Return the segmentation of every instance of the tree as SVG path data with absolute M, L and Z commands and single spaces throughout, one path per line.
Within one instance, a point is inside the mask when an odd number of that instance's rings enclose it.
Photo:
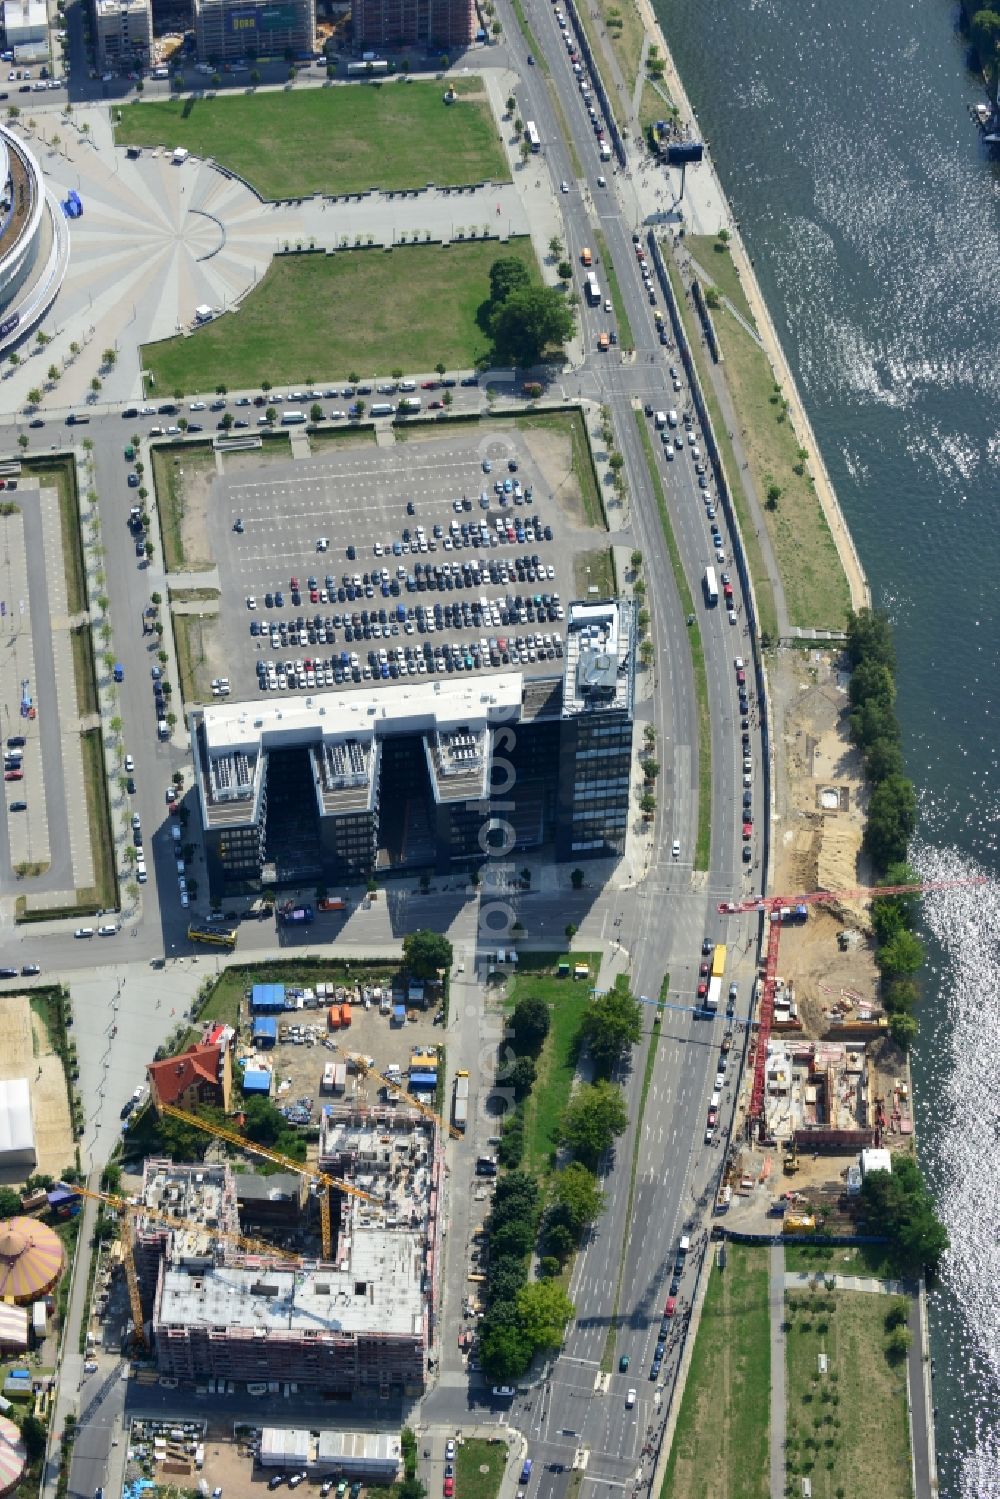
M 53 363 L 48 367 L 47 374 L 47 380 L 51 383 L 55 384 L 60 378 L 61 372 L 58 366 Z
M 627 988 L 616 986 L 595 999 L 585 1014 L 581 1028 L 581 1035 L 587 1045 L 595 1067 L 600 1075 L 610 1076 L 617 1064 L 640 1039 L 642 1030 L 640 1005 Z
M 924 962 L 924 950 L 921 942 L 914 934 L 905 929 L 900 929 L 891 936 L 876 953 L 876 963 L 884 975 L 895 976 L 917 972 Z
M 514 95 L 509 95 L 506 101 L 506 109 L 508 114 L 513 114 L 516 107 L 516 101 Z
M 536 1066 L 534 1060 L 529 1056 L 518 1056 L 513 1063 L 507 1074 L 506 1080 L 513 1089 L 516 1098 L 521 1099 L 527 1096 L 536 1081 Z
M 514 292 L 530 286 L 531 280 L 527 267 L 521 260 L 513 257 L 506 257 L 494 261 L 489 271 L 490 289 L 490 302 L 495 305 L 504 301 Z
M 581 1163 L 574 1160 L 555 1175 L 552 1190 L 553 1205 L 559 1209 L 575 1232 L 579 1234 L 583 1228 L 595 1221 L 603 1210 L 605 1203 L 604 1195 L 600 1190 L 596 1176 Z
M 355 402 L 355 411 L 356 419 L 360 420 L 364 415 L 367 408 L 367 402 L 362 398 L 358 398 Z
M 865 750 L 865 765 L 868 778 L 873 785 L 892 776 L 902 775 L 904 767 L 902 752 L 899 744 L 885 737 L 868 743 Z
M 883 977 L 882 986 L 882 1001 L 889 1014 L 908 1013 L 912 1011 L 919 997 L 919 992 L 916 982 L 910 978 L 894 976 L 890 979 Z
M 28 393 L 28 402 L 32 407 L 36 406 L 41 402 L 43 393 L 41 389 L 37 387 L 32 387 Z
M 515 1049 L 520 1055 L 537 1055 L 548 1033 L 550 1026 L 550 1015 L 547 1003 L 541 997 L 528 995 L 517 1003 L 510 1017 L 509 1024 Z
M 255 87 L 259 86 L 262 80 L 262 75 L 258 68 L 251 71 L 250 78 L 251 85 Z
M 117 362 L 117 350 L 110 346 L 103 351 L 102 358 L 103 363 L 110 369 L 114 367 Z
M 571 263 L 567 260 L 561 260 L 557 267 L 557 274 L 560 280 L 564 282 L 568 282 L 572 280 L 573 270 Z
M 445 375 L 447 367 L 445 363 L 439 360 L 435 366 L 436 373 L 441 377 Z
M 18 445 L 21 447 L 22 451 L 26 450 L 29 444 L 29 439 L 26 433 L 21 433 L 18 437 Z
M 901 1363 L 908 1353 L 912 1340 L 909 1328 L 905 1326 L 897 1326 L 891 1332 L 886 1341 L 886 1353 L 890 1363 Z
M 869 803 L 868 818 L 865 833 L 865 846 L 879 869 L 905 858 L 907 846 L 916 826 L 916 797 L 912 782 L 899 775 L 890 777 L 874 788 Z
M 21 1418 L 20 1427 L 20 1433 L 29 1463 L 35 1462 L 44 1455 L 47 1443 L 47 1430 L 45 1424 L 36 1416 L 29 1411 Z
M 268 424 L 273 426 L 277 418 L 277 412 L 274 406 L 269 405 L 265 411 L 265 417 Z
M 585 881 L 585 872 L 578 867 L 573 869 L 570 876 L 572 888 L 575 890 L 581 889 Z
M 563 243 L 559 236 L 555 235 L 550 238 L 548 244 L 548 248 L 553 259 L 558 259 L 563 253 Z
M 893 1255 L 900 1268 L 935 1271 L 949 1244 L 947 1232 L 937 1216 L 930 1193 L 924 1182 L 917 1162 L 914 1157 L 897 1153 L 893 1155 L 891 1172 L 869 1171 L 863 1180 L 861 1193 L 869 1229 L 888 1238 Z
M 847 633 L 847 649 L 852 668 L 862 661 L 872 659 L 883 663 L 894 675 L 896 664 L 895 652 L 888 617 L 884 612 L 867 608 L 849 614 Z
M 603 1080 L 579 1088 L 563 1111 L 559 1134 L 560 1140 L 585 1164 L 595 1167 L 604 1153 L 609 1149 L 615 1138 L 624 1132 L 628 1119 L 624 1101 L 620 1089 Z
M 919 1029 L 918 1023 L 915 1017 L 907 1012 L 900 1012 L 890 1015 L 889 1028 L 892 1039 L 901 1050 L 908 1051 L 916 1039 Z
M 403 937 L 403 959 L 408 970 L 414 977 L 424 979 L 437 978 L 439 969 L 449 970 L 453 961 L 453 946 L 448 939 L 429 929 L 422 929 Z
M 536 364 L 546 348 L 560 346 L 571 337 L 575 326 L 573 316 L 557 288 L 529 286 L 511 292 L 492 312 L 490 321 L 495 347 L 495 356 L 499 362 L 524 367 Z
M 561 1286 L 551 1280 L 538 1280 L 523 1287 L 517 1297 L 517 1306 L 526 1339 L 530 1342 L 533 1352 L 559 1348 L 563 1342 L 566 1326 L 575 1313 L 575 1307 Z
M 314 423 L 321 421 L 324 415 L 322 407 L 317 403 L 313 403 L 310 409 L 310 420 Z
M 0 1219 L 6 1219 L 20 1215 L 22 1211 L 20 1196 L 15 1190 L 5 1186 L 0 1186 Z
M 98 376 L 93 376 L 90 382 L 90 389 L 95 395 L 102 389 L 102 382 Z
M 482 1328 L 480 1340 L 480 1358 L 484 1372 L 492 1379 L 504 1383 L 510 1383 L 525 1372 L 532 1356 L 532 1347 L 518 1320 L 514 1318 L 508 1321 L 497 1322 L 490 1316 Z

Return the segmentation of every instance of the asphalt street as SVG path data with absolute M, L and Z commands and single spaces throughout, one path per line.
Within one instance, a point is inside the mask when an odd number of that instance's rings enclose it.
M 750 925 L 717 917 L 717 902 L 749 888 L 740 860 L 740 745 L 734 659 L 746 646 L 742 627 L 701 603 L 700 580 L 713 552 L 688 446 L 661 470 L 676 538 L 698 613 L 709 685 L 712 762 L 712 843 L 708 877 L 692 875 L 697 815 L 697 723 L 687 624 L 654 504 L 635 416 L 643 405 L 687 407 L 689 395 L 672 391 L 667 369 L 674 355 L 660 345 L 631 239 L 640 226 L 621 207 L 622 180 L 598 157 L 592 130 L 551 9 L 529 0 L 529 19 L 551 68 L 551 80 L 583 160 L 584 178 L 574 179 L 541 68 L 529 66 L 517 24 L 503 0 L 509 54 L 520 75 L 519 112 L 537 122 L 545 150 L 528 168 L 571 186 L 560 198 L 568 256 L 576 266 L 599 221 L 637 345 L 632 359 L 596 352 L 596 336 L 612 322 L 606 313 L 582 309 L 585 366 L 563 378 L 565 393 L 594 398 L 609 407 L 632 501 L 615 539 L 641 547 L 652 608 L 655 690 L 640 707 L 657 732 L 660 806 L 633 889 L 572 892 L 554 887 L 516 898 L 527 945 L 548 946 L 578 914 L 629 969 L 633 990 L 655 998 L 667 973 L 672 1003 L 693 1005 L 702 935 L 732 944 L 727 978 L 741 979 L 741 1013 L 746 1013 L 753 962 L 746 947 Z M 622 1077 L 632 1121 L 606 1168 L 608 1208 L 578 1260 L 570 1290 L 579 1312 L 548 1379 L 507 1406 L 457 1376 L 454 1359 L 422 1404 L 423 1426 L 449 1428 L 474 1418 L 519 1427 L 537 1460 L 541 1499 L 563 1495 L 568 1477 L 542 1465 L 571 1463 L 578 1449 L 587 1449 L 587 1478 L 615 1487 L 633 1486 L 671 1388 L 691 1286 L 682 1282 L 676 1326 L 660 1380 L 648 1378 L 677 1237 L 685 1226 L 700 1223 L 720 1165 L 719 1153 L 702 1143 L 723 1025 L 680 1008 L 665 1011 L 641 1136 L 635 1141 L 644 1059 L 655 1026 L 651 1007 L 632 1070 Z M 126 742 L 139 764 L 136 804 L 144 826 L 150 875 L 140 918 L 128 919 L 115 955 L 130 965 L 186 953 L 187 914 L 178 906 L 164 795 L 171 773 L 189 759 L 182 737 L 157 743 L 149 674 L 157 643 L 141 631 L 141 615 L 154 588 L 165 595 L 161 558 L 140 564 L 127 528 L 122 446 L 132 431 L 147 432 L 155 417 L 123 421 L 118 413 L 95 410 L 85 435 L 93 439 L 117 657 L 126 667 L 121 700 Z M 449 926 L 470 978 L 449 1039 L 449 1064 L 487 1061 L 497 1042 L 483 1032 L 478 993 L 470 979 L 482 950 L 475 906 L 463 891 L 438 888 L 425 898 L 401 893 L 349 919 L 341 951 L 371 952 L 373 941 L 396 941 L 413 925 Z M 471 1151 L 453 1152 L 444 1315 L 445 1339 L 454 1339 L 457 1286 L 464 1284 Z M 107 953 L 83 953 L 69 930 L 44 938 L 45 968 L 59 971 L 108 960 Z M 265 922 L 242 927 L 240 961 L 276 951 L 275 929 Z M 614 1320 L 613 1367 L 628 1353 L 629 1373 L 598 1379 L 607 1336 Z M 16 933 L 17 961 L 32 961 L 41 940 Z M 52 413 L 47 438 L 73 436 Z M 17 429 L 8 424 L 0 439 L 11 449 Z M 625 1409 L 626 1388 L 639 1390 L 634 1409 Z M 635 1189 L 629 1214 L 632 1154 L 636 1154 Z M 314 929 L 301 942 L 307 952 L 321 934 Z M 670 855 L 674 837 L 682 844 L 679 860 Z

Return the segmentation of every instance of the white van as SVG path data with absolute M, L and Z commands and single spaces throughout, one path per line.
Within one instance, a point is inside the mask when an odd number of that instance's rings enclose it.
M 390 416 L 394 414 L 395 408 L 392 403 L 384 402 L 373 404 L 370 409 L 370 414 L 374 418 Z
M 710 1109 L 718 1109 L 721 1105 L 721 1093 L 717 1090 L 712 1093 L 709 1105 Z
M 680 1239 L 678 1245 L 678 1254 L 687 1254 L 690 1248 L 690 1239 L 688 1235 L 683 1235 Z
M 663 411 L 656 411 L 654 417 L 655 427 L 658 431 L 662 429 L 666 426 L 667 420 L 667 414 Z
M 417 388 L 415 380 L 401 380 L 399 383 L 399 390 L 402 392 L 414 392 Z
M 679 420 L 677 411 L 675 409 L 671 409 L 667 414 L 667 419 L 668 425 L 672 428 L 676 428 Z

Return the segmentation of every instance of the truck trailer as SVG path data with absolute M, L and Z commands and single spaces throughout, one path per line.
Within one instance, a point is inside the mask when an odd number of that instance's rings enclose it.
M 707 995 L 704 1002 L 704 1010 L 712 1015 L 718 1011 L 722 985 L 722 977 L 712 977 L 709 983 Z
M 459 1070 L 456 1075 L 454 1083 L 453 1106 L 453 1122 L 455 1127 L 464 1131 L 467 1125 L 469 1086 L 469 1074 L 467 1070 Z

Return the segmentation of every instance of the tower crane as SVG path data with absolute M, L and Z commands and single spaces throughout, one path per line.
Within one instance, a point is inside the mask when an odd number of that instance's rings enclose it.
M 329 1259 L 332 1253 L 332 1229 L 330 1199 L 330 1190 L 335 1189 L 366 1202 L 382 1211 L 382 1202 L 367 1193 L 306 1163 L 294 1160 L 268 1147 L 248 1139 L 237 1132 L 158 1100 L 157 1106 L 161 1112 L 214 1137 L 224 1140 L 247 1153 L 257 1155 L 274 1163 L 289 1171 L 308 1177 L 326 1190 L 318 1193 L 320 1206 L 322 1249 L 324 1258 Z
M 144 1348 L 148 1345 L 144 1331 L 141 1298 L 134 1258 L 133 1221 L 138 1218 L 150 1220 L 172 1228 L 196 1228 L 216 1239 L 226 1240 L 251 1251 L 281 1260 L 298 1262 L 297 1257 L 289 1256 L 268 1243 L 238 1234 L 214 1229 L 196 1220 L 178 1218 L 110 1192 L 93 1190 L 76 1184 L 59 1183 L 63 1188 L 81 1197 L 100 1202 L 117 1210 L 121 1216 L 119 1238 L 134 1329 L 133 1337 L 136 1344 Z
M 778 955 L 781 935 L 783 910 L 819 903 L 827 904 L 871 900 L 905 894 L 921 894 L 941 889 L 987 884 L 987 876 L 869 887 L 835 891 L 822 890 L 794 896 L 769 896 L 719 903 L 718 910 L 721 915 L 738 915 L 750 912 L 769 913 L 770 921 L 762 989 L 757 1021 L 757 1032 L 752 1091 L 748 1119 L 751 1129 L 756 1125 L 762 1142 L 766 1132 L 765 1101 L 767 1048 L 773 1019 Z
M 364 1057 L 356 1054 L 350 1054 L 349 1059 L 356 1070 L 365 1076 L 370 1076 L 381 1082 L 388 1090 L 401 1093 L 403 1098 L 422 1115 L 436 1122 L 439 1126 L 447 1128 L 451 1136 L 458 1139 L 463 1138 L 463 1133 L 446 1121 L 432 1108 L 410 1092 L 402 1089 L 398 1081 L 394 1081 L 379 1073 L 374 1067 L 369 1065 Z

